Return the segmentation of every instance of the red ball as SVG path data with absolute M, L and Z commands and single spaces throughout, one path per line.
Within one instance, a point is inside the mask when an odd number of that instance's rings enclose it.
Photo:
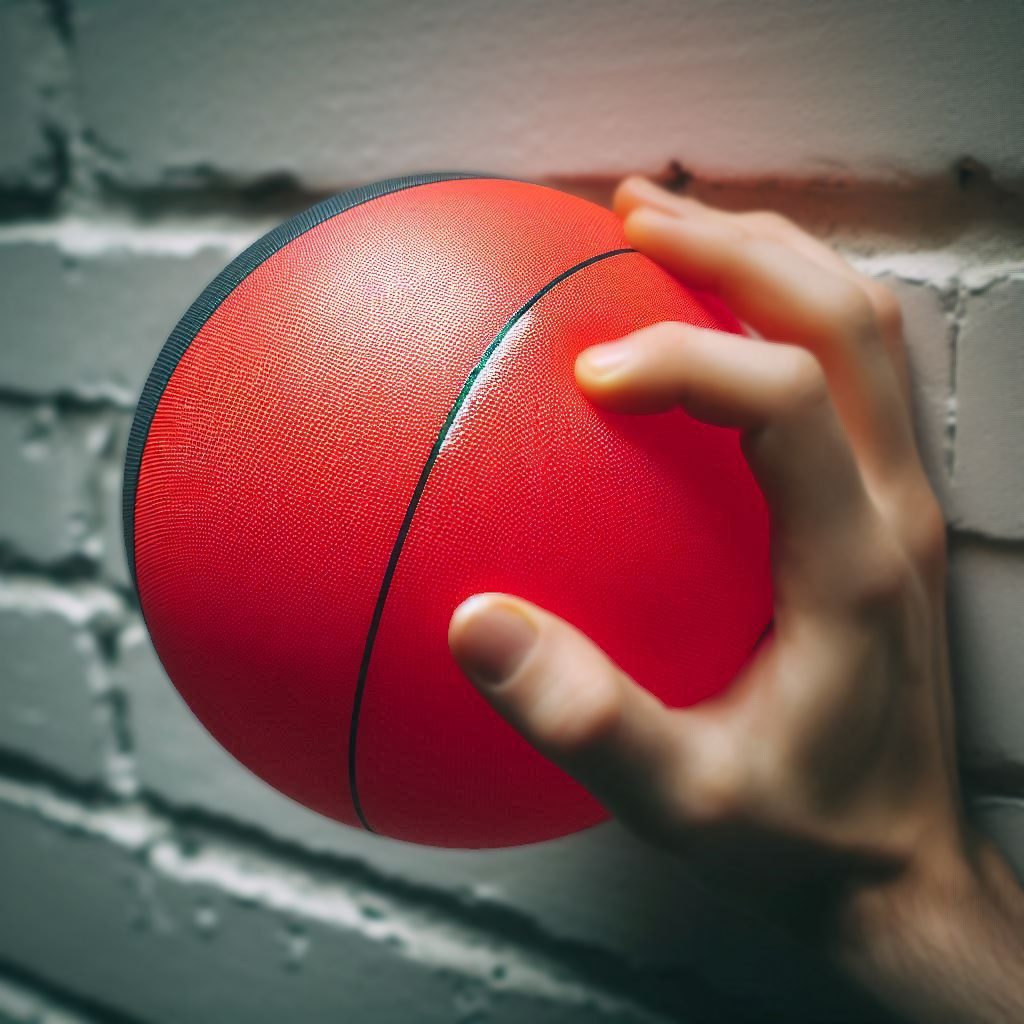
M 164 667 L 195 715 L 235 757 L 282 792 L 327 816 L 403 840 L 452 848 L 506 846 L 551 838 L 596 824 L 606 813 L 577 783 L 529 747 L 465 681 L 446 647 L 448 618 L 463 598 L 480 591 L 510 591 L 561 615 L 595 640 L 621 667 L 671 706 L 686 706 L 721 691 L 745 661 L 771 618 L 767 513 L 732 431 L 700 424 L 681 411 L 636 417 L 603 413 L 586 400 L 574 382 L 574 359 L 583 348 L 659 321 L 676 320 L 742 333 L 741 325 L 715 297 L 692 291 L 627 244 L 619 218 L 601 207 L 544 186 L 476 175 L 440 174 L 381 182 L 332 198 L 273 230 L 230 264 L 188 311 L 161 351 L 139 403 L 129 442 L 124 488 L 126 544 L 146 622 Z

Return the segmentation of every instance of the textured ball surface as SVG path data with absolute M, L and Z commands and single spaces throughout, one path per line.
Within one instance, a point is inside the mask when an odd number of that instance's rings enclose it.
M 767 514 L 732 431 L 701 425 L 680 411 L 646 417 L 610 416 L 588 403 L 574 383 L 573 360 L 584 347 L 668 318 L 741 333 L 740 325 L 717 299 L 690 291 L 642 255 L 629 250 L 618 218 L 603 208 L 547 187 L 479 176 L 434 175 L 383 182 L 330 199 L 272 231 L 231 264 L 191 307 L 166 344 L 145 387 L 129 440 L 124 493 L 127 548 L 147 626 L 167 673 L 198 718 L 234 756 L 281 791 L 325 815 L 407 841 L 454 847 L 504 846 L 555 837 L 595 824 L 605 813 L 580 786 L 530 748 L 466 683 L 446 648 L 447 621 L 459 601 L 478 591 L 508 591 L 538 603 L 584 630 L 628 672 L 671 706 L 689 705 L 722 690 L 749 655 L 771 617 Z

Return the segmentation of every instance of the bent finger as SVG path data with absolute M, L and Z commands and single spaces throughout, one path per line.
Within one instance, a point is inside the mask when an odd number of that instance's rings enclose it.
M 624 218 L 637 209 L 647 207 L 678 217 L 715 218 L 722 222 L 740 225 L 753 236 L 770 239 L 789 246 L 823 268 L 840 274 L 863 290 L 874 310 L 888 354 L 893 364 L 904 400 L 909 405 L 909 376 L 903 336 L 902 312 L 897 297 L 887 286 L 859 271 L 831 247 L 809 233 L 787 217 L 773 210 L 728 211 L 719 209 L 689 195 L 678 195 L 641 176 L 630 176 L 623 180 L 616 190 L 613 201 L 615 211 Z
M 882 486 L 918 463 L 909 414 L 895 371 L 883 345 L 872 308 L 863 291 L 841 275 L 820 266 L 781 242 L 752 236 L 738 225 L 710 219 L 678 218 L 641 208 L 627 218 L 626 231 L 631 243 L 684 280 L 717 293 L 733 311 L 766 338 L 794 343 L 811 351 L 824 368 L 839 411 L 872 484 Z
M 576 362 L 579 385 L 598 405 L 611 410 L 634 413 L 659 412 L 680 406 L 702 422 L 741 429 L 745 456 L 769 506 L 772 515 L 777 614 L 795 604 L 812 608 L 844 600 L 846 582 L 853 578 L 858 542 L 874 513 L 853 454 L 834 407 L 822 368 L 812 354 L 798 346 L 765 342 L 687 324 L 668 322 L 640 330 L 618 341 L 585 349 Z
M 668 817 L 674 817 L 686 779 L 689 750 L 687 713 L 671 710 L 627 676 L 583 634 L 560 619 L 523 600 L 501 594 L 477 594 L 456 608 L 450 623 L 449 644 L 454 657 L 486 700 L 540 752 L 572 775 L 617 816 L 645 832 L 659 831 Z

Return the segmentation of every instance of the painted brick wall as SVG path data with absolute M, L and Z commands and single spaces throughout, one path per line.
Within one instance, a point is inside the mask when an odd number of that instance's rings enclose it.
M 965 770 L 980 817 L 1024 872 L 1024 316 L 1024 67 L 1018 58 L 1024 11 L 1017 3 L 901 3 L 561 0 L 337 3 L 0 0 L 0 1001 L 0 1021 L 518 1021 L 819 1020 L 860 1011 L 819 966 L 701 894 L 678 865 L 637 843 L 614 824 L 536 848 L 476 854 L 420 850 L 344 829 L 288 802 L 236 765 L 193 721 L 155 663 L 128 582 L 119 532 L 120 464 L 134 400 L 161 341 L 188 303 L 229 258 L 278 220 L 329 193 L 370 178 L 444 167 L 472 167 L 541 178 L 601 200 L 624 170 L 691 177 L 695 193 L 732 208 L 775 207 L 804 223 L 898 291 L 907 321 L 921 448 L 952 527 L 951 611 Z

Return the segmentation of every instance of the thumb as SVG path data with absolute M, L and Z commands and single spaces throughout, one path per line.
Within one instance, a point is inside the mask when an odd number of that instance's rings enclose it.
M 664 834 L 667 825 L 686 817 L 684 804 L 689 724 L 685 712 L 670 710 L 653 695 L 630 679 L 583 634 L 558 618 L 525 601 L 501 594 L 477 594 L 458 606 L 450 622 L 449 641 L 452 654 L 486 700 L 538 750 L 589 789 L 613 813 L 640 831 Z

